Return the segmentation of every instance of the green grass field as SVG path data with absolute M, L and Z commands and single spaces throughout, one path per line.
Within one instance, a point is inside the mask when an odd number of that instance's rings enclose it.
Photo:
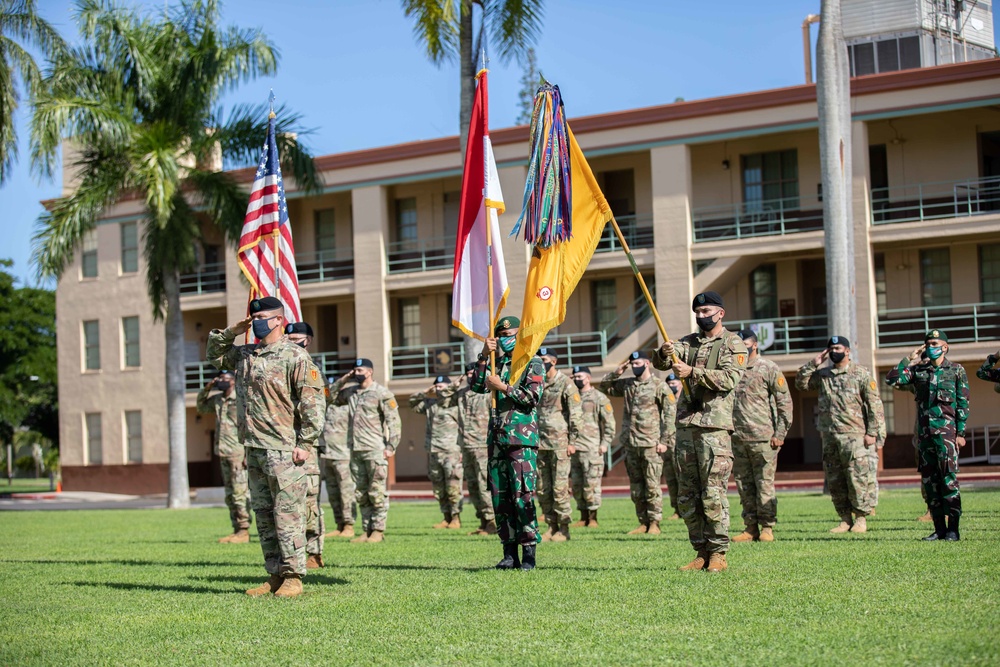
M 306 578 L 306 595 L 296 600 L 250 599 L 242 591 L 264 580 L 259 545 L 216 545 L 228 526 L 226 510 L 150 511 L 8 512 L 0 515 L 0 665 L 263 664 L 271 665 L 594 664 L 663 665 L 1000 664 L 1000 548 L 1000 489 L 967 490 L 962 543 L 922 543 L 929 527 L 914 520 L 924 510 L 918 490 L 885 491 L 868 535 L 830 536 L 835 517 L 829 499 L 816 494 L 782 494 L 776 543 L 733 545 L 728 573 L 678 573 L 692 555 L 682 523 L 670 522 L 660 538 L 624 536 L 635 523 L 629 500 L 606 500 L 600 530 L 576 530 L 570 543 L 539 546 L 539 569 L 530 573 L 493 571 L 500 550 L 498 540 L 429 529 L 439 516 L 431 503 L 397 503 L 391 508 L 387 541 L 377 546 L 327 540 L 327 568 Z M 737 500 L 733 497 L 734 528 L 739 525 Z

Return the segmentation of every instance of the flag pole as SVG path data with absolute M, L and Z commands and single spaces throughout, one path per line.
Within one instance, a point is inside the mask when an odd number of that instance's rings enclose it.
M 489 318 L 489 330 L 488 335 L 493 333 L 495 325 L 494 278 L 493 274 L 492 223 L 487 202 L 488 198 L 489 173 L 488 158 L 488 105 L 484 104 L 483 164 L 484 174 L 483 189 L 484 207 L 486 215 L 486 235 L 488 298 Z M 496 375 L 496 350 L 490 350 L 490 375 Z M 481 49 L 482 65 L 480 74 L 487 72 L 485 49 Z M 492 405 L 493 410 L 497 407 L 497 397 L 495 391 L 491 391 Z
M 633 272 L 638 282 L 656 323 L 660 334 L 665 342 L 671 342 L 652 297 L 637 265 L 631 250 L 626 241 L 614 216 L 612 215 L 611 222 L 616 235 L 619 242 L 627 256 Z M 690 396 L 690 389 L 686 378 L 681 379 L 684 390 L 685 396 Z M 676 352 L 672 356 L 672 361 L 676 363 L 680 361 Z

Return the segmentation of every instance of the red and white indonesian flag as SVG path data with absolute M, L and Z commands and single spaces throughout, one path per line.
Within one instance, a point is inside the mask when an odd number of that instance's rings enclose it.
M 501 244 L 498 215 L 505 210 L 496 166 L 488 132 L 488 106 L 487 73 L 485 69 L 477 75 L 478 82 L 472 113 L 465 160 L 454 269 L 452 323 L 467 335 L 482 340 L 492 335 L 493 324 L 504 306 L 509 292 Z M 490 292 L 490 277 L 492 273 L 492 296 Z

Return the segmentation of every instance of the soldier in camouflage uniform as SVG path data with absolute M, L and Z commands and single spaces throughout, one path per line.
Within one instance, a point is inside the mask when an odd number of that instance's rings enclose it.
M 605 456 L 614 438 L 616 424 L 613 409 L 609 398 L 592 386 L 590 368 L 585 366 L 574 366 L 572 378 L 581 396 L 582 421 L 579 436 L 576 442 L 576 450 L 571 459 L 571 477 L 574 497 L 582 519 L 573 526 L 594 528 L 598 527 L 598 511 L 601 505 L 601 483 L 605 465 Z
M 666 520 L 680 520 L 677 501 L 678 474 L 675 450 L 676 437 L 673 437 L 669 446 L 662 454 L 663 466 L 663 479 L 667 486 L 669 503 L 673 512 Z M 683 383 L 670 371 L 666 376 L 665 382 L 673 394 L 674 398 L 678 399 L 683 388 Z M 672 420 L 672 429 L 676 434 L 675 416 Z
M 739 336 L 726 330 L 722 323 L 725 313 L 722 297 L 713 291 L 696 295 L 692 305 L 699 331 L 674 342 L 666 341 L 654 355 L 653 364 L 661 370 L 670 370 L 687 385 L 691 393 L 683 392 L 677 406 L 677 440 L 675 450 L 678 472 L 678 508 L 688 528 L 690 541 L 697 554 L 695 559 L 680 570 L 718 572 L 727 569 L 726 555 L 729 544 L 729 506 L 726 492 L 733 461 L 731 434 L 734 428 L 732 417 L 735 389 L 743 375 L 747 361 L 747 350 Z
M 472 384 L 472 391 L 482 394 L 495 392 L 496 408 L 492 410 L 489 432 L 489 483 L 499 536 L 503 544 L 504 558 L 496 565 L 497 569 L 534 569 L 536 562 L 536 545 L 539 540 L 534 501 L 537 471 L 536 462 L 538 439 L 536 407 L 542 394 L 545 370 L 539 357 L 532 357 L 515 385 L 509 384 L 513 352 L 520 323 L 517 317 L 501 317 L 494 329 L 494 337 L 486 340 L 478 361 Z M 495 352 L 498 374 L 491 374 L 489 355 Z M 522 544 L 522 558 L 518 558 L 517 544 Z
M 988 355 L 984 363 L 977 371 L 976 376 L 982 380 L 995 383 L 994 390 L 1000 394 L 1000 368 L 995 368 L 996 364 L 1000 361 L 1000 349 L 995 354 Z
M 641 351 L 634 351 L 629 359 L 602 379 L 600 388 L 607 396 L 624 397 L 623 421 L 620 441 L 626 453 L 625 463 L 630 485 L 630 493 L 640 525 L 627 534 L 646 534 L 659 535 L 662 516 L 662 490 L 660 483 L 662 472 L 662 457 L 665 452 L 673 449 L 676 430 L 674 422 L 676 405 L 674 395 L 663 381 L 652 374 L 648 355 Z M 627 368 L 631 368 L 633 377 L 621 377 Z
M 249 543 L 250 503 L 245 449 L 238 439 L 237 420 L 237 403 L 233 373 L 224 371 L 208 383 L 196 396 L 196 409 L 199 414 L 214 413 L 216 418 L 213 448 L 219 459 L 225 491 L 225 501 L 229 510 L 233 533 L 219 539 L 219 543 Z M 209 395 L 213 389 L 219 390 L 215 395 Z
M 944 331 L 932 330 L 926 335 L 924 346 L 918 348 L 887 374 L 886 383 L 895 386 L 914 386 L 917 404 L 919 469 L 926 500 L 936 530 L 924 539 L 928 541 L 942 540 L 955 541 L 960 540 L 959 521 L 962 512 L 958 473 L 958 449 L 965 445 L 965 428 L 969 413 L 969 388 L 967 375 L 964 368 L 947 360 L 948 338 Z M 921 354 L 926 349 L 928 361 L 921 361 Z
M 792 421 L 792 403 L 787 383 L 776 363 L 759 356 L 757 334 L 749 328 L 738 333 L 749 351 L 746 371 L 737 386 L 733 417 L 735 429 L 732 438 L 734 458 L 734 472 L 742 506 L 742 517 L 746 527 L 743 533 L 733 538 L 732 542 L 761 541 L 770 542 L 774 540 L 773 530 L 776 520 L 777 502 L 774 489 L 774 479 L 779 449 L 783 444 Z
M 415 413 L 426 415 L 425 444 L 429 457 L 428 470 L 434 493 L 444 517 L 443 521 L 433 526 L 436 529 L 461 529 L 460 516 L 463 498 L 462 487 L 463 472 L 461 451 L 459 443 L 459 408 L 449 400 L 439 398 L 438 393 L 451 386 L 448 376 L 438 375 L 434 384 L 427 392 L 413 394 L 409 399 L 409 406 Z
M 827 485 L 841 522 L 831 533 L 863 533 L 867 531 L 866 518 L 875 507 L 872 479 L 878 470 L 873 470 L 869 448 L 876 447 L 880 437 L 884 439 L 884 412 L 877 384 L 867 369 L 856 364 L 850 358 L 850 341 L 843 336 L 832 336 L 825 351 L 798 370 L 796 385 L 800 391 L 819 391 L 819 429 L 823 442 L 823 459 Z M 820 367 L 828 357 L 833 365 Z
M 537 351 L 545 372 L 545 388 L 537 406 L 539 434 L 538 465 L 538 500 L 549 529 L 542 535 L 542 541 L 564 542 L 570 539 L 571 510 L 569 481 L 570 469 L 570 457 L 574 455 L 582 418 L 580 394 L 572 380 L 557 369 L 558 355 L 552 348 L 542 347 Z
M 355 496 L 356 488 L 350 467 L 350 451 L 348 440 L 349 406 L 345 405 L 336 405 L 332 391 L 328 386 L 326 418 L 323 432 L 320 438 L 320 453 L 321 471 L 326 487 L 336 525 L 336 529 L 326 534 L 326 537 L 353 538 L 357 504 Z M 330 387 L 334 384 L 331 380 Z
M 246 447 L 252 505 L 256 514 L 259 537 L 269 579 L 262 586 L 246 591 L 251 596 L 274 594 L 281 597 L 294 597 L 302 593 L 301 577 L 306 574 L 305 537 L 306 497 L 308 483 L 304 465 L 315 448 L 322 429 L 324 416 L 323 382 L 306 352 L 290 342 L 284 332 L 284 311 L 281 302 L 272 296 L 251 301 L 249 317 L 225 330 L 214 330 L 209 334 L 207 359 L 221 370 L 235 370 L 239 437 Z M 251 327 L 259 341 L 256 345 L 234 345 L 235 339 Z
M 362 534 L 350 541 L 353 543 L 379 543 L 383 541 L 389 503 L 387 488 L 388 461 L 395 453 L 401 438 L 400 421 L 397 403 L 393 394 L 373 379 L 373 362 L 363 358 L 355 361 L 353 369 L 338 380 L 331 390 L 336 405 L 348 406 L 348 441 L 351 452 L 350 467 L 356 486 L 356 498 L 362 521 Z
M 473 392 L 471 386 L 475 376 L 477 363 L 473 362 L 466 365 L 464 375 L 451 385 L 438 393 L 439 398 L 458 408 L 459 432 L 459 443 L 462 453 L 464 476 L 471 501 L 481 525 L 469 535 L 495 535 L 497 531 L 488 480 L 488 449 L 487 444 L 492 396 Z
M 306 569 L 315 569 L 325 567 L 322 557 L 325 533 L 324 514 L 320 501 L 321 485 L 320 440 L 304 465 L 308 482 L 308 488 L 306 498 L 307 509 L 306 524 Z M 313 340 L 314 334 L 312 326 L 305 321 L 286 324 L 285 331 L 289 341 L 305 350 Z M 316 371 L 322 377 L 320 370 L 313 364 Z M 324 390 L 324 396 L 328 393 Z

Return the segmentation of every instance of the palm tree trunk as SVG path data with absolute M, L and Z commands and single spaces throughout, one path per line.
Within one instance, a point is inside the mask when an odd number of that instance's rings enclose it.
M 164 290 L 167 302 L 165 326 L 166 344 L 165 366 L 166 376 L 169 453 L 169 473 L 168 508 L 186 508 L 190 506 L 187 460 L 186 422 L 184 370 L 184 336 L 183 317 L 180 306 L 179 273 L 175 270 L 167 271 L 164 277 Z
M 851 149 L 850 80 L 846 46 L 843 35 L 840 0 L 822 0 L 821 17 L 817 48 L 817 94 L 824 217 L 828 319 L 831 335 L 846 335 L 856 344 L 857 336 L 853 258 L 853 231 L 851 185 Z

